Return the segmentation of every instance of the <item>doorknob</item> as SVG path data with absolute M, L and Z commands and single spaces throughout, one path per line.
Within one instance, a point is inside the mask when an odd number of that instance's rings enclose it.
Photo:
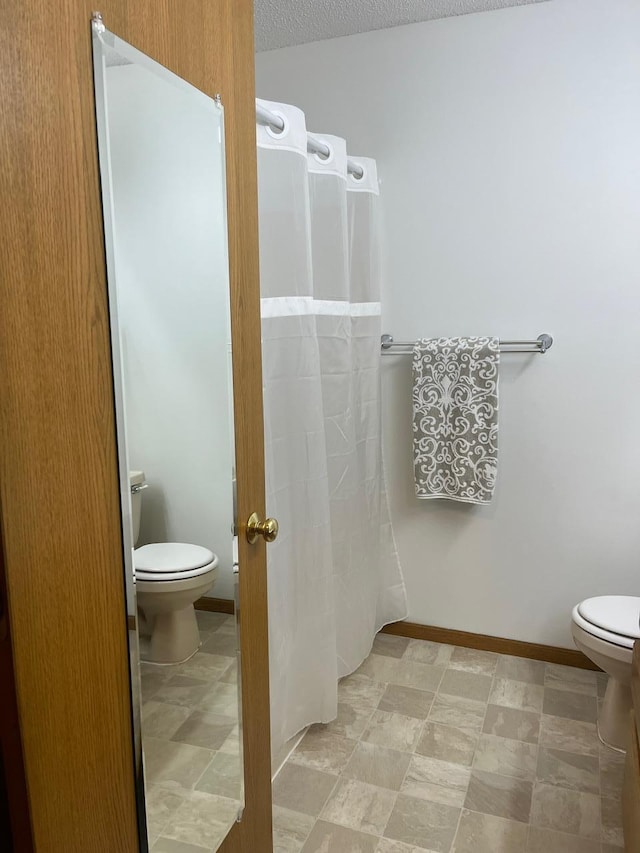
M 254 544 L 260 534 L 267 543 L 273 542 L 278 536 L 279 526 L 277 520 L 273 518 L 268 518 L 262 522 L 256 512 L 252 513 L 247 522 L 246 536 L 249 544 Z

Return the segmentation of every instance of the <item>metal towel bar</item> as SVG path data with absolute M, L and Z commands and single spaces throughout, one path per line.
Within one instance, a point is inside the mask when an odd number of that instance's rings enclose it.
M 543 354 L 553 345 L 553 338 L 547 334 L 540 334 L 536 340 L 499 340 L 501 351 L 510 352 L 533 352 Z M 402 341 L 396 342 L 391 334 L 383 334 L 381 337 L 381 355 L 407 355 L 412 353 L 415 342 L 410 342 Z

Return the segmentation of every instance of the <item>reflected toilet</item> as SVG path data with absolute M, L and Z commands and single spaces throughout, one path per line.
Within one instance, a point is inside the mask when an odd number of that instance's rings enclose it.
M 217 577 L 218 557 L 206 547 L 186 543 L 166 542 L 149 544 L 134 549 L 133 558 L 140 633 L 149 636 L 149 647 L 145 655 L 141 652 L 141 658 L 150 662 L 170 664 L 185 662 L 200 648 L 200 637 L 193 603 L 212 588 Z M 132 529 L 134 545 L 138 541 L 142 504 L 142 491 L 146 487 L 144 471 L 131 471 L 130 476 L 132 516 Z

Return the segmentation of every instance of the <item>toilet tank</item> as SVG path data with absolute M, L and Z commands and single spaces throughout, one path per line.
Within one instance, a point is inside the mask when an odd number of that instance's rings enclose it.
M 142 492 L 147 486 L 145 482 L 145 476 L 143 471 L 130 471 L 131 502 L 132 512 L 132 525 L 133 545 L 135 546 L 139 537 L 142 499 Z

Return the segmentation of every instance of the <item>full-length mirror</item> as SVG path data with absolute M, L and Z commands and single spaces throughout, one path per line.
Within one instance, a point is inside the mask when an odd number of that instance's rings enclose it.
M 93 29 L 96 102 L 110 303 L 130 638 L 134 727 L 139 767 L 141 849 L 217 849 L 241 811 L 243 782 L 238 681 L 238 647 L 235 615 L 215 611 L 215 600 L 234 600 L 237 565 L 234 540 L 232 387 L 225 184 L 223 106 L 108 32 L 95 19 Z

